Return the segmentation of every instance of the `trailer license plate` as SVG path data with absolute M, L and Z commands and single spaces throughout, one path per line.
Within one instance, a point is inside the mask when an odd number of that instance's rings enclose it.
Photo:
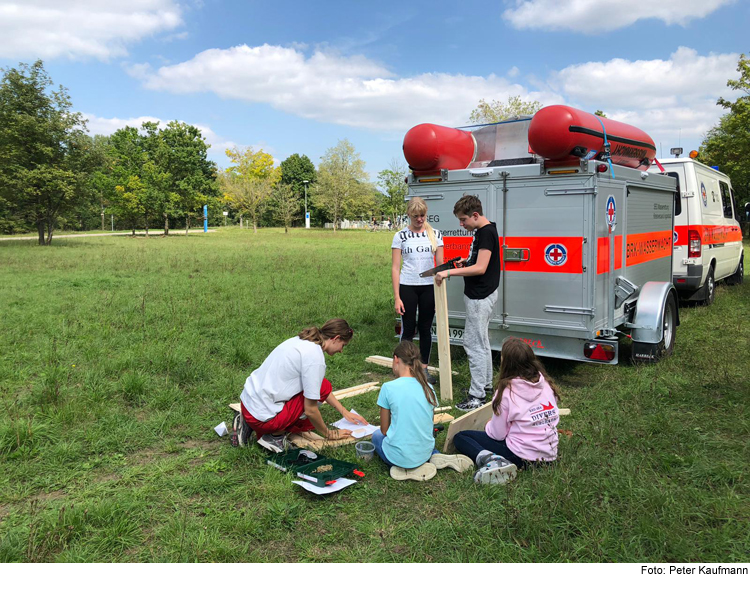
M 463 340 L 464 329 L 456 328 L 451 328 L 449 327 L 448 331 L 449 335 L 449 339 L 451 343 L 461 344 Z M 436 327 L 434 324 L 431 328 L 431 333 L 433 338 L 436 338 Z

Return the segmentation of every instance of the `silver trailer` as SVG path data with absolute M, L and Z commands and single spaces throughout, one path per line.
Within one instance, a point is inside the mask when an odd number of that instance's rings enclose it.
M 501 249 L 501 272 L 498 301 L 490 322 L 491 348 L 499 351 L 504 338 L 514 335 L 526 341 L 538 355 L 583 361 L 617 364 L 620 335 L 632 338 L 632 358 L 650 362 L 672 352 L 679 320 L 677 294 L 672 284 L 673 214 L 676 184 L 672 177 L 584 159 L 553 165 L 529 154 L 527 144 L 521 144 L 523 153 L 509 151 L 494 161 L 482 160 L 503 134 L 524 138 L 518 127 L 529 123 L 520 120 L 511 127 L 496 126 L 485 134 L 474 132 L 478 144 L 475 160 L 466 170 L 443 170 L 431 176 L 408 175 L 409 196 L 421 196 L 429 206 L 428 222 L 443 232 L 445 259 L 467 255 L 473 235 L 461 227 L 453 213 L 454 203 L 466 193 L 479 196 L 486 216 L 497 225 Z M 462 278 L 448 280 L 449 332 L 452 344 L 462 344 L 465 313 Z

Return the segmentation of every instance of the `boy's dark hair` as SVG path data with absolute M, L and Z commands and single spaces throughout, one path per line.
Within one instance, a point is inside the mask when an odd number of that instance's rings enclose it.
M 453 213 L 456 217 L 460 214 L 470 216 L 475 212 L 482 216 L 483 214 L 482 204 L 478 196 L 474 195 L 465 194 L 458 200 L 454 206 Z

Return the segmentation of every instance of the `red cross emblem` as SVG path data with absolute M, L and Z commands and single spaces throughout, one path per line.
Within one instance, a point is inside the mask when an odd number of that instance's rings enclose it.
M 611 231 L 614 227 L 616 222 L 616 206 L 614 196 L 610 195 L 607 200 L 606 205 L 606 213 L 607 223 Z
M 564 246 L 560 244 L 550 244 L 545 249 L 545 261 L 552 266 L 559 266 L 565 263 L 567 259 L 567 252 Z

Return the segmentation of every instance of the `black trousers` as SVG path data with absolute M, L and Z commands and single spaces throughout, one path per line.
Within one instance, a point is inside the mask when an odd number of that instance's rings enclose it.
M 413 341 L 417 328 L 419 332 L 419 346 L 422 363 L 427 365 L 429 361 L 432 340 L 431 329 L 435 313 L 434 288 L 432 284 L 416 286 L 399 284 L 399 295 L 404 305 L 405 312 L 402 317 L 402 329 L 401 340 Z

